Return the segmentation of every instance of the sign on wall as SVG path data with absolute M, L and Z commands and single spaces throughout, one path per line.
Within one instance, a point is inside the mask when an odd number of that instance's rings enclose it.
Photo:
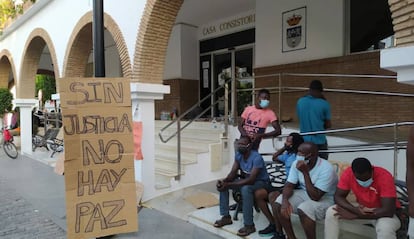
M 299 8 L 288 11 L 282 13 L 282 52 L 294 51 L 295 50 L 306 49 L 306 7 Z
M 119 78 L 67 78 L 60 80 L 60 91 L 64 130 L 65 150 L 64 174 L 65 178 L 67 229 L 68 238 L 89 238 L 128 232 L 137 231 L 138 227 L 135 180 L 134 171 L 134 154 L 133 125 L 130 94 L 130 80 Z

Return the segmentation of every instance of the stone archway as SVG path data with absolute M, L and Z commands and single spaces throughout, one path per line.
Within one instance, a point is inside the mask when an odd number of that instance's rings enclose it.
M 172 1 L 168 0 L 147 0 L 143 15 L 141 21 L 137 37 L 134 59 L 134 64 L 133 81 L 136 81 L 144 83 L 153 83 L 162 84 L 162 79 L 164 68 L 166 53 L 169 39 L 177 15 L 184 0 L 176 0 Z
M 74 28 L 67 46 L 64 63 L 63 65 L 64 69 L 62 75 L 68 77 L 84 77 L 85 75 L 88 58 L 93 46 L 92 35 L 92 22 L 93 14 L 92 12 L 88 12 L 80 19 Z M 130 60 L 125 40 L 119 27 L 110 15 L 104 13 L 104 26 L 111 35 L 116 45 L 121 63 L 122 73 L 123 77 L 130 77 L 132 72 Z
M 22 61 L 19 79 L 17 79 L 16 92 L 17 98 L 26 98 L 33 99 L 35 96 L 35 79 L 37 72 L 40 59 L 43 51 L 46 46 L 49 48 L 51 60 L 53 65 L 53 69 L 55 77 L 59 77 L 59 71 L 57 62 L 56 53 L 53 43 L 47 32 L 43 29 L 38 28 L 34 30 L 29 36 L 24 49 L 25 49 L 24 54 Z
M 7 50 L 2 50 L 0 53 L 0 88 L 9 88 L 10 90 L 9 78 L 10 80 L 10 74 L 12 74 L 12 78 L 14 82 L 14 86 L 16 83 L 15 84 L 16 73 L 14 63 L 11 56 L 10 52 Z

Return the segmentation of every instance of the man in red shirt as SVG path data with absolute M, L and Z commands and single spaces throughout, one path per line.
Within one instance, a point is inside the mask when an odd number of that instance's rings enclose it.
M 396 189 L 393 176 L 385 169 L 380 167 L 372 166 L 368 159 L 364 158 L 355 158 L 351 166 L 344 171 L 340 178 L 334 198 L 336 205 L 332 206 L 327 210 L 325 220 L 325 238 L 334 239 L 338 238 L 339 234 L 339 219 L 344 220 L 354 220 L 359 224 L 371 224 L 375 227 L 378 239 L 391 239 L 396 238 L 396 232 L 400 227 L 400 221 L 396 215 L 396 208 L 400 207 L 399 201 L 397 200 Z M 357 201 L 356 205 L 349 202 L 346 198 L 351 190 L 354 194 Z

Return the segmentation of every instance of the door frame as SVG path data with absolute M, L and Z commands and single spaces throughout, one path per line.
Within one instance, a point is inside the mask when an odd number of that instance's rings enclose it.
M 231 67 L 232 75 L 231 73 L 232 82 L 236 81 L 235 80 L 235 71 L 236 65 L 235 60 L 235 53 L 241 50 L 252 49 L 252 77 L 254 82 L 254 78 L 255 58 L 255 44 L 253 43 L 237 46 L 229 48 L 217 50 L 203 53 L 199 55 L 199 60 L 203 56 L 210 55 L 211 69 L 209 77 L 211 79 L 210 86 L 210 93 L 214 91 L 214 86 L 218 83 L 214 82 L 217 80 L 214 77 L 215 67 L 214 56 L 224 54 L 231 53 Z M 235 120 L 238 116 L 237 107 L 236 109 L 237 93 L 236 84 L 231 84 L 231 99 L 230 116 Z M 214 106 L 210 112 L 211 117 L 214 117 Z M 200 88 L 199 93 L 199 99 L 206 97 L 202 95 Z M 210 104 L 214 104 L 214 94 L 211 98 Z M 200 68 L 200 72 L 204 69 Z M 253 82 L 253 89 L 255 84 Z M 202 80 L 204 79 L 199 79 Z

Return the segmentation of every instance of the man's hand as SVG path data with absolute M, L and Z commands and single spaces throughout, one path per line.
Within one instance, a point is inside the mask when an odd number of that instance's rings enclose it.
M 304 174 L 309 172 L 309 168 L 306 162 L 302 160 L 301 160 L 297 162 L 296 167 L 296 168 Z
M 216 187 L 219 192 L 225 191 L 227 189 L 228 183 L 224 181 L 220 180 L 218 180 L 216 184 Z
M 357 219 L 358 217 L 357 215 L 337 205 L 333 209 L 337 212 L 334 215 L 339 217 L 339 219 L 346 219 L 350 220 Z
M 375 208 L 369 208 L 362 205 L 358 205 L 360 206 L 358 207 L 361 214 L 363 215 L 374 214 L 374 212 Z
M 286 218 L 289 218 L 290 216 L 293 212 L 293 208 L 288 200 L 287 200 L 283 202 L 282 201 L 281 210 L 281 215 Z

